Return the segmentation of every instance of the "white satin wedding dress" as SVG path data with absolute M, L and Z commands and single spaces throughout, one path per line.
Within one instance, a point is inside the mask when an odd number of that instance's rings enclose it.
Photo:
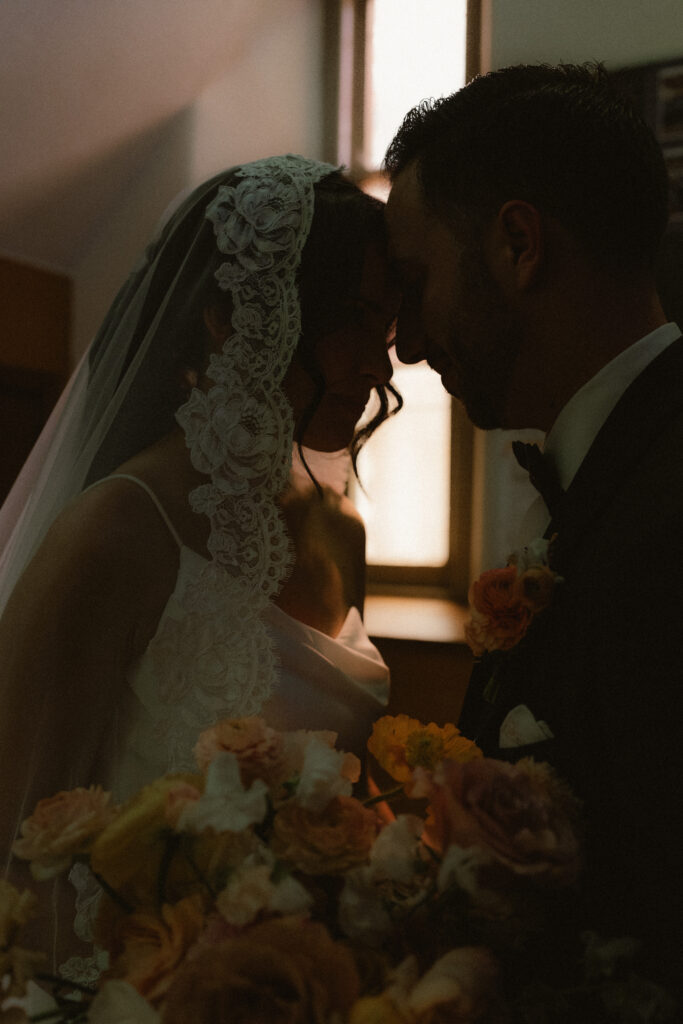
M 112 709 L 111 727 L 112 741 L 96 780 L 120 802 L 168 771 L 196 771 L 193 749 L 200 732 L 216 721 L 216 709 L 231 703 L 214 681 L 221 676 L 214 661 L 205 686 L 189 685 L 183 673 L 176 671 L 175 658 L 183 644 L 184 588 L 195 576 L 198 561 L 207 561 L 183 543 L 158 498 L 143 481 L 125 474 L 113 474 L 135 482 L 147 492 L 179 548 L 179 567 L 175 587 L 162 613 L 154 638 L 128 673 L 127 685 L 117 706 Z M 366 631 L 357 608 L 350 608 L 339 634 L 333 638 L 291 617 L 272 603 L 263 615 L 277 657 L 278 669 L 275 689 L 259 713 L 276 729 L 323 729 L 338 732 L 338 747 L 362 755 L 374 721 L 389 701 L 389 670 Z M 77 865 L 68 876 L 76 891 L 75 931 L 80 941 L 92 943 L 92 927 L 100 890 L 85 867 Z M 94 957 L 74 957 L 61 967 L 61 974 L 82 984 L 92 984 L 105 964 L 97 952 Z M 232 706 L 235 718 L 240 715 L 239 705 Z M 196 644 L 196 630 L 191 635 Z

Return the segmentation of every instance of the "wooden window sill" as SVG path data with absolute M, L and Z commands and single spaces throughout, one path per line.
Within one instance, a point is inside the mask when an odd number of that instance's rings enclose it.
M 375 638 L 405 640 L 438 643 L 465 644 L 464 628 L 469 616 L 468 608 L 445 598 L 368 594 L 365 601 L 364 620 L 368 634 Z

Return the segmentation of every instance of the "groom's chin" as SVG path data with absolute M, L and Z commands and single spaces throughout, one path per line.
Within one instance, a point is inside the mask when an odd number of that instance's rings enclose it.
M 466 390 L 465 394 L 455 396 L 464 406 L 467 416 L 475 427 L 486 431 L 496 429 L 505 428 L 505 416 L 492 395 L 473 392 Z

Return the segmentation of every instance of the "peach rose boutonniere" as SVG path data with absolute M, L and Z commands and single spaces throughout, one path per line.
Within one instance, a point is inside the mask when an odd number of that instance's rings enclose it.
M 510 556 L 506 567 L 483 572 L 471 585 L 468 596 L 472 615 L 465 629 L 466 639 L 476 658 L 493 651 L 506 651 L 515 646 L 524 637 L 535 617 L 550 604 L 555 587 L 562 579 L 550 566 L 552 542 L 542 539 L 533 542 Z

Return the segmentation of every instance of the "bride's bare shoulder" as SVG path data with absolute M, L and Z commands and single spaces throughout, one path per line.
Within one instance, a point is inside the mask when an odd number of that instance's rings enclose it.
M 46 536 L 45 545 L 63 552 L 65 557 L 87 558 L 97 563 L 116 565 L 123 564 L 129 569 L 132 563 L 143 565 L 156 558 L 167 560 L 177 546 L 153 501 L 145 490 L 133 481 L 119 478 L 110 478 L 98 483 L 73 499 L 60 513 Z

